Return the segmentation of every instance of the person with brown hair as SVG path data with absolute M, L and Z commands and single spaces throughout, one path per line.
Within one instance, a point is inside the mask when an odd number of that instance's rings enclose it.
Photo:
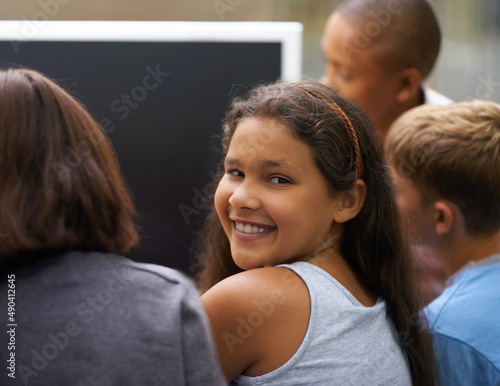
M 453 102 L 422 83 L 430 73 L 439 53 L 441 38 L 441 34 L 437 18 L 429 2 L 425 0 L 345 0 L 333 12 L 326 23 L 321 43 L 321 47 L 327 62 L 326 69 L 321 82 L 333 88 L 343 96 L 354 100 L 365 112 L 372 122 L 379 137 L 382 141 L 392 122 L 405 111 L 423 103 L 444 105 Z
M 278 385 L 397 384 L 433 385 L 433 349 L 419 312 L 421 305 L 413 278 L 413 266 L 399 226 L 391 181 L 381 147 L 367 118 L 355 104 L 341 97 L 328 87 L 316 82 L 303 82 L 296 84 L 281 83 L 254 88 L 248 97 L 235 100 L 223 123 L 222 134 L 222 157 L 215 179 L 214 205 L 207 221 L 199 256 L 206 266 L 199 276 L 203 303 L 210 319 L 223 371 L 232 385 L 274 384 Z
M 387 135 L 385 147 L 396 185 L 398 206 L 414 244 L 430 249 L 443 265 L 448 276 L 447 289 L 425 309 L 434 338 L 441 385 L 500 385 L 500 122 L 500 104 L 477 100 L 445 106 L 421 106 L 402 115 L 394 124 Z
M 2 337 L 2 357 L 7 365 L 7 374 L 16 384 L 45 385 L 178 385 L 223 384 L 202 306 L 193 284 L 181 274 L 169 268 L 133 262 L 122 256 L 138 243 L 139 238 L 134 221 L 135 210 L 110 143 L 99 126 L 81 104 L 53 81 L 35 71 L 27 69 L 1 69 L 0 74 L 0 257 L 2 299 L 2 319 L 9 332 Z

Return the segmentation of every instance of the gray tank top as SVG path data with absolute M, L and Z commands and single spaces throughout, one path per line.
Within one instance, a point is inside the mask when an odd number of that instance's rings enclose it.
M 392 320 L 388 314 L 385 301 L 379 298 L 373 307 L 365 307 L 344 287 L 324 270 L 306 262 L 298 262 L 290 265 L 280 265 L 297 273 L 306 284 L 310 295 L 311 307 L 309 325 L 303 341 L 297 351 L 289 361 L 277 369 L 261 376 L 251 377 L 240 375 L 231 382 L 231 386 L 254 385 L 343 385 L 412 385 L 408 362 L 399 342 Z

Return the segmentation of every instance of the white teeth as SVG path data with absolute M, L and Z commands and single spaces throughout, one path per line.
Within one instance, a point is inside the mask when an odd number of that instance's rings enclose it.
M 270 230 L 270 229 L 259 228 L 259 227 L 255 225 L 247 224 L 236 223 L 236 229 L 241 232 L 244 233 L 250 234 L 263 233 Z

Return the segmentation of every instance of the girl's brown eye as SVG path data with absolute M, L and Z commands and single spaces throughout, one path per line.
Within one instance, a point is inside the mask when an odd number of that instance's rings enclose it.
M 286 184 L 291 182 L 285 178 L 281 177 L 274 177 L 270 179 L 270 182 L 277 184 Z
M 229 174 L 231 174 L 238 177 L 245 177 L 244 173 L 236 169 L 232 169 L 227 172 Z

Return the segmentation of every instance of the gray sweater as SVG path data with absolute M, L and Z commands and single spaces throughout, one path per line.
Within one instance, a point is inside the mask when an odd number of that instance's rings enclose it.
M 1 296 L 2 327 L 11 333 L 3 333 L 1 338 L 2 368 L 0 384 L 19 385 L 80 386 L 173 385 L 223 385 L 224 381 L 217 363 L 205 316 L 198 295 L 191 282 L 183 275 L 171 269 L 153 265 L 136 263 L 120 256 L 99 253 L 72 252 L 58 255 L 44 256 L 27 265 L 2 269 Z M 8 314 L 7 293 L 10 286 L 15 288 L 15 313 Z M 13 368 L 5 370 L 5 364 L 12 365 L 11 352 L 15 353 L 15 378 L 11 378 Z

